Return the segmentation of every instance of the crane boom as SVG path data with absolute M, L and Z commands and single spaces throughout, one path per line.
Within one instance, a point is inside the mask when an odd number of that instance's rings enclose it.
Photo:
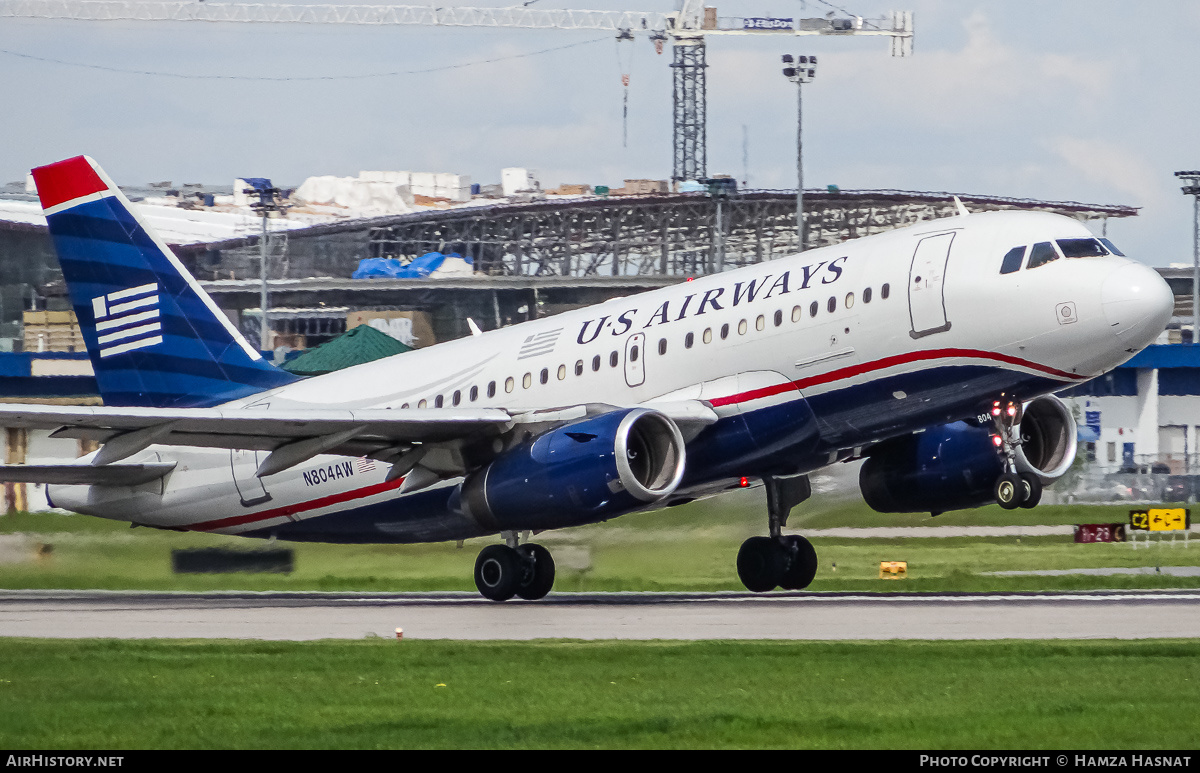
M 913 16 L 909 10 L 878 18 L 783 18 L 717 17 L 715 8 L 704 6 L 704 0 L 680 0 L 674 12 L 555 10 L 515 7 L 503 8 L 399 5 L 206 2 L 195 0 L 0 0 L 0 18 L 35 18 L 83 21 L 221 22 L 305 24 L 402 25 L 549 30 L 588 30 L 649 35 L 660 49 L 665 38 L 673 42 L 674 161 L 672 178 L 676 181 L 706 177 L 705 37 L 712 35 L 772 35 L 890 36 L 892 56 L 906 56 L 912 52 Z
M 902 40 L 912 40 L 911 13 L 896 13 L 876 19 L 787 19 L 777 26 L 767 27 L 755 26 L 756 19 L 744 17 L 707 18 L 695 11 L 695 2 L 684 3 L 681 10 L 670 13 L 646 11 L 600 11 L 590 10 L 401 5 L 199 2 L 193 0 L 0 0 L 0 17 L 60 19 L 82 21 L 143 21 L 393 25 L 619 31 L 650 34 L 856 35 L 887 36 Z

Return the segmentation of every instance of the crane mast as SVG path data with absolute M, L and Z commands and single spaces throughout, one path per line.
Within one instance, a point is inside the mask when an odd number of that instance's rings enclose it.
M 608 31 L 626 35 L 647 35 L 659 46 L 667 38 L 672 42 L 673 100 L 673 181 L 706 178 L 706 37 L 714 35 L 784 36 L 789 35 L 890 36 L 892 56 L 907 56 L 912 52 L 913 14 L 909 10 L 878 18 L 792 18 L 718 17 L 716 8 L 704 6 L 704 0 L 679 0 L 675 12 L 607 11 L 535 9 L 526 7 L 496 8 L 445 6 L 207 2 L 191 0 L 0 0 L 0 18 L 33 18 L 94 21 L 327 24 L 464 27 L 510 29 Z

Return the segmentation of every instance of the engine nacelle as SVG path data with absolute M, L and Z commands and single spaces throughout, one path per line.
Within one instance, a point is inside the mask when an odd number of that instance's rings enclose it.
M 679 429 L 669 417 L 650 409 L 634 408 L 617 410 L 558 427 L 501 454 L 487 466 L 469 476 L 462 484 L 461 502 L 464 512 L 485 528 L 497 531 L 556 528 L 605 520 L 653 503 L 674 492 L 684 473 L 685 446 Z
M 995 501 L 993 487 L 1003 468 L 1002 459 L 993 442 L 991 428 L 964 421 L 928 428 L 923 432 L 887 441 L 871 450 L 860 471 L 860 488 L 867 505 L 879 512 L 937 512 L 977 507 Z M 1068 407 L 1058 397 L 1039 397 L 1025 405 L 1019 428 L 1022 443 L 1015 452 L 1018 472 L 1034 473 L 1046 486 L 1062 477 L 1074 462 L 1077 446 L 1076 423 Z

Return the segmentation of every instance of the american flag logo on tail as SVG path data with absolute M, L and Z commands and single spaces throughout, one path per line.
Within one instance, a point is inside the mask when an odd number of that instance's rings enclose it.
M 106 357 L 152 346 L 162 342 L 159 308 L 158 283 L 151 283 L 95 297 L 92 301 L 100 357 Z

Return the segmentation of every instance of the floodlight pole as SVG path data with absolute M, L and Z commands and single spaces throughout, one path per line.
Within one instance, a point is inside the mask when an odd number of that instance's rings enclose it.
M 802 135 L 802 85 L 815 79 L 816 56 L 803 56 L 782 55 L 782 61 L 785 65 L 783 72 L 784 76 L 797 85 L 797 183 L 796 206 L 796 225 L 799 251 L 804 251 L 806 230 L 804 217 Z
M 1200 292 L 1200 171 L 1181 171 L 1174 174 L 1187 184 L 1180 189 L 1186 195 L 1192 195 L 1194 204 L 1193 223 L 1193 277 L 1192 300 L 1192 344 L 1200 343 Z
M 276 200 L 281 191 L 277 188 L 267 187 L 243 189 L 243 194 L 257 196 L 259 200 L 250 204 L 250 208 L 261 216 L 260 251 L 260 351 L 266 351 L 271 348 L 268 308 L 269 303 L 268 274 L 269 218 L 272 212 L 282 212 L 287 208 Z

